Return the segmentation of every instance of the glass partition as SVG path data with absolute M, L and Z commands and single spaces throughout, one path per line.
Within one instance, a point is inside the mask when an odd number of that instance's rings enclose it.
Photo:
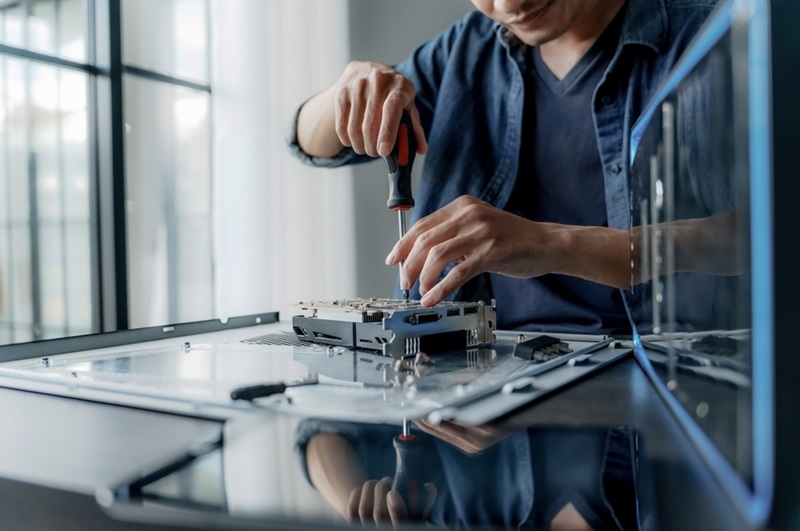
M 637 353 L 688 427 L 701 451 L 720 470 L 735 473 L 739 480 L 725 483 L 753 518 L 758 518 L 750 501 L 768 487 L 765 452 L 769 452 L 769 404 L 761 400 L 771 360 L 769 320 L 759 319 L 770 273 L 753 247 L 771 238 L 762 199 L 769 196 L 769 166 L 766 158 L 768 105 L 761 86 L 767 82 L 768 55 L 760 43 L 766 42 L 766 2 L 755 1 L 722 3 L 634 130 L 631 191 L 632 313 L 636 331 Z

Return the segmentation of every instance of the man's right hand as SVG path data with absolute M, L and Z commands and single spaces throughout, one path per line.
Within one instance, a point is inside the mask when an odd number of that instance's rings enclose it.
M 390 153 L 394 145 L 403 110 L 410 112 L 418 147 L 417 152 L 423 155 L 427 150 L 427 144 L 414 101 L 416 93 L 413 82 L 386 64 L 366 61 L 353 61 L 348 65 L 339 79 L 335 84 L 311 98 L 302 108 L 298 117 L 298 143 L 308 155 L 328 157 L 334 156 L 345 146 L 350 146 L 357 154 L 366 154 L 373 157 L 384 157 Z

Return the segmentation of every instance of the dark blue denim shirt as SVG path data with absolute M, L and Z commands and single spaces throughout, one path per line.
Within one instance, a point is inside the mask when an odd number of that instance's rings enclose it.
M 412 212 L 412 222 L 442 207 L 463 194 L 471 195 L 501 208 L 508 202 L 518 171 L 524 100 L 525 45 L 503 27 L 475 10 L 431 40 L 423 44 L 396 68 L 414 82 L 417 91 L 416 102 L 429 145 L 419 189 L 415 191 L 417 203 Z M 673 66 L 714 7 L 716 0 L 628 0 L 620 38 L 614 56 L 594 92 L 593 117 L 604 178 L 608 227 L 628 228 L 630 224 L 629 147 L 631 129 L 662 80 Z M 298 147 L 294 124 L 288 139 L 291 149 L 305 163 L 322 167 L 334 167 L 370 159 L 346 149 L 334 158 L 309 157 Z M 580 190 L 575 190 L 575 200 L 580 201 Z M 419 297 L 416 285 L 410 294 Z

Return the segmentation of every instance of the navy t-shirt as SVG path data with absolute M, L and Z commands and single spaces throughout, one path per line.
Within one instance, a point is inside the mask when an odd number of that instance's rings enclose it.
M 556 79 L 543 62 L 536 47 L 528 47 L 523 126 L 519 171 L 511 198 L 504 209 L 531 220 L 581 226 L 608 226 L 604 190 L 604 179 L 592 114 L 594 92 L 613 56 L 619 37 L 623 15 L 620 13 L 567 75 L 561 80 Z M 620 290 L 578 278 L 553 274 L 531 279 L 519 279 L 491 273 L 490 278 L 493 296 L 497 301 L 514 300 L 515 305 L 497 305 L 498 328 L 503 329 L 529 329 L 589 333 L 628 332 L 630 327 Z

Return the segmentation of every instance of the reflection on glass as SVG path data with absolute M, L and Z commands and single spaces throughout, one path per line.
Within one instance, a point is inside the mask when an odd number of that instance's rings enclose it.
M 629 427 L 585 429 L 571 428 L 531 428 L 506 433 L 490 426 L 465 426 L 447 422 L 436 425 L 420 422 L 421 431 L 411 433 L 412 443 L 404 442 L 396 427 L 311 420 L 305 420 L 298 429 L 296 445 L 306 477 L 346 520 L 374 524 L 373 512 L 360 517 L 357 507 L 362 500 L 374 501 L 380 519 L 425 521 L 442 528 L 471 528 L 487 526 L 510 529 L 530 526 L 537 529 L 639 529 L 649 514 L 638 451 L 637 432 Z M 397 479 L 408 475 L 410 487 L 402 490 Z
M 208 81 L 208 7 L 207 0 L 122 0 L 122 8 L 124 63 L 174 77 L 204 83 Z
M 301 520 L 307 527 L 344 520 L 359 528 L 414 521 L 445 529 L 604 529 L 631 530 L 656 528 L 650 460 L 637 430 L 628 426 L 586 428 L 542 427 L 503 429 L 486 426 L 465 426 L 447 422 L 434 426 L 423 422 L 413 427 L 409 435 L 415 443 L 402 443 L 398 426 L 287 417 L 261 417 L 226 423 L 220 444 L 206 446 L 208 452 L 181 469 L 166 467 L 155 482 L 135 485 L 133 503 L 156 503 L 169 508 L 200 508 L 269 521 Z M 401 476 L 408 480 L 406 489 L 397 490 Z M 361 501 L 370 510 L 359 511 Z
M 80 62 L 85 62 L 87 57 L 87 0 L 34 0 L 36 1 L 4 2 L 0 3 L 0 43 Z
M 125 80 L 126 160 L 126 197 L 130 327 L 140 327 L 213 318 L 212 298 L 213 290 L 211 244 L 211 202 L 209 93 L 127 76 Z
M 632 170 L 633 224 L 632 234 L 634 277 L 634 317 L 650 362 L 698 425 L 702 427 L 748 484 L 752 479 L 751 300 L 750 251 L 748 190 L 749 178 L 747 98 L 737 82 L 741 62 L 734 62 L 737 36 L 731 31 L 716 44 L 664 100 L 643 131 Z
M 4 343 L 90 333 L 92 329 L 92 265 L 90 259 L 89 167 L 87 95 L 87 76 L 83 73 L 0 56 L 0 199 L 0 279 L 3 296 L 0 302 L 0 326 Z

